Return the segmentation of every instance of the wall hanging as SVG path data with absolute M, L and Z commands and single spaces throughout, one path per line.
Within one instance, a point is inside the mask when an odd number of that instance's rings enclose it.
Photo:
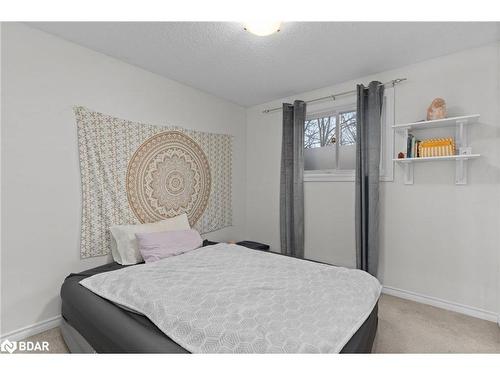
M 81 257 L 85 258 L 109 254 L 111 239 L 109 229 L 110 225 L 154 222 L 186 212 L 192 227 L 203 234 L 232 225 L 231 190 L 232 183 L 231 178 L 232 136 L 188 130 L 177 127 L 165 127 L 134 122 L 117 118 L 81 107 L 75 107 L 74 112 L 77 121 L 82 193 Z

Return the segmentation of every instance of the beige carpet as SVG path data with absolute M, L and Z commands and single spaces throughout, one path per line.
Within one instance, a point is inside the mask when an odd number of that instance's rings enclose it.
M 377 353 L 500 353 L 500 328 L 496 323 L 490 322 L 418 303 L 386 295 L 383 295 L 379 304 L 379 324 L 377 336 L 374 345 L 373 351 Z
M 379 324 L 377 336 L 374 345 L 373 352 L 378 353 L 500 353 L 500 329 L 497 324 L 474 318 L 422 304 L 409 301 L 383 294 L 379 303 Z M 61 336 L 59 329 L 55 328 L 31 337 L 25 341 L 48 341 L 51 353 L 66 353 L 68 350 Z
M 54 328 L 41 333 L 30 337 L 21 341 L 26 341 L 37 342 L 41 343 L 45 341 L 49 343 L 49 353 L 70 353 L 63 339 L 59 328 Z M 44 354 L 48 352 L 27 352 L 27 351 L 22 354 L 35 354 L 42 353 Z M 16 353 L 20 353 L 17 350 Z

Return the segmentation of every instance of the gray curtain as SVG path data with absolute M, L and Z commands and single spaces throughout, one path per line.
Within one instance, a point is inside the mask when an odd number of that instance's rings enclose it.
M 357 119 L 356 130 L 357 134 L 356 153 L 355 207 L 356 262 L 358 268 L 368 272 L 374 276 L 377 274 L 379 249 L 379 171 L 381 139 L 381 116 L 384 88 L 380 82 L 373 81 L 366 89 L 363 85 L 357 85 Z
M 282 144 L 281 172 L 280 181 L 280 225 L 281 253 L 296 257 L 303 258 L 304 254 L 304 202 L 303 181 L 304 159 L 304 125 L 306 110 L 306 103 L 302 101 L 295 101 L 293 105 L 285 103 L 283 105 L 283 121 Z

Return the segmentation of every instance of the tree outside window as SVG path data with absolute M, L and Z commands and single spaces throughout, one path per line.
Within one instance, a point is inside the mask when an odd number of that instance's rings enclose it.
M 329 144 L 334 144 L 336 140 L 335 136 L 336 130 L 336 116 L 330 116 L 326 117 L 315 118 L 310 120 L 306 120 L 304 126 L 305 130 L 304 135 L 304 148 L 310 148 L 323 147 Z
M 356 111 L 352 110 L 343 112 L 336 113 L 329 116 L 323 116 L 306 120 L 304 126 L 304 146 L 306 149 L 320 147 L 324 147 L 333 144 L 335 144 L 337 139 L 340 138 L 340 145 L 352 145 L 356 143 Z M 339 125 L 339 134 L 337 134 L 337 122 Z
M 340 135 L 340 145 L 352 145 L 356 143 L 356 111 L 349 111 L 347 112 L 343 112 L 339 113 Z

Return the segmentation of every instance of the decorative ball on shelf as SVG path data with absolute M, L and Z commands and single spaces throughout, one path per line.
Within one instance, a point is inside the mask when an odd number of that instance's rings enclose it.
M 398 159 L 402 159 L 405 158 L 405 154 L 403 152 L 399 152 L 398 155 Z
M 434 120 L 443 119 L 447 117 L 447 113 L 446 104 L 445 100 L 441 98 L 435 98 L 427 110 L 427 120 Z

